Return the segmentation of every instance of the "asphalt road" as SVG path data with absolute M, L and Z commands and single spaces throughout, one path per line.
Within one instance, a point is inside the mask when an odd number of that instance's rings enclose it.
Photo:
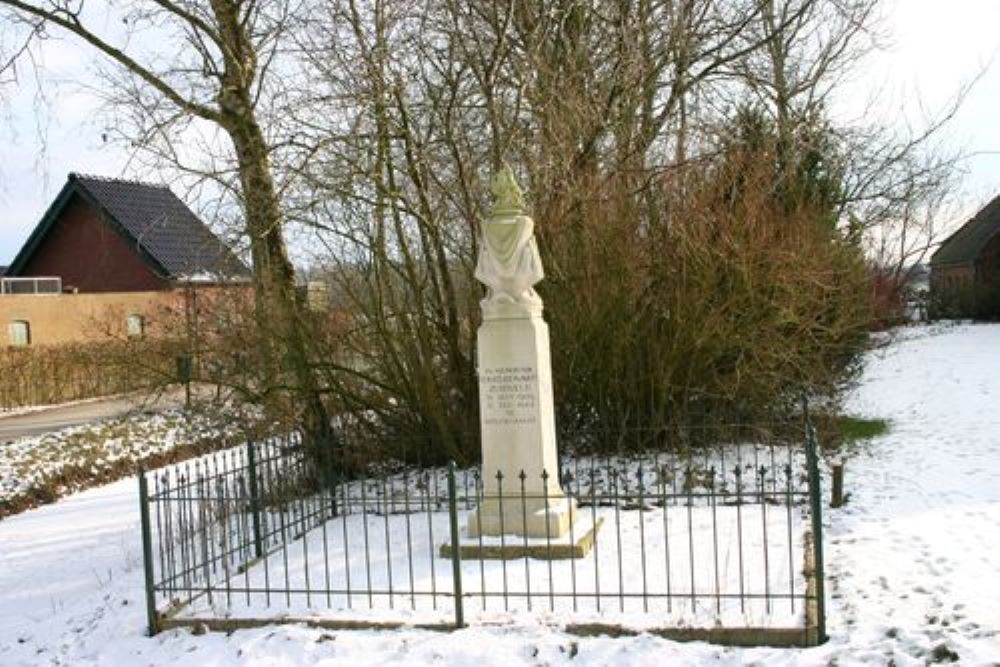
M 65 428 L 89 423 L 108 418 L 123 416 L 132 412 L 157 411 L 184 406 L 184 391 L 182 387 L 170 390 L 155 398 L 143 393 L 120 396 L 63 406 L 57 406 L 30 413 L 5 417 L 0 412 L 0 443 L 27 436 L 38 435 Z

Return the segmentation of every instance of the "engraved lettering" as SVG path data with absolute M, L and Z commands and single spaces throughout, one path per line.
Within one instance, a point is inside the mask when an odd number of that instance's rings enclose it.
M 492 425 L 508 425 L 531 424 L 537 422 L 537 373 L 533 367 L 509 367 L 481 368 L 479 380 L 481 397 L 482 423 Z

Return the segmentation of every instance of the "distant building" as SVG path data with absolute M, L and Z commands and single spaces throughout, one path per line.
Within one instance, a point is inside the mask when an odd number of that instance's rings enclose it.
M 952 317 L 972 317 L 990 319 L 1000 317 L 1000 195 L 981 209 L 977 214 L 943 242 L 931 258 L 931 270 L 930 283 L 932 308 L 937 316 Z
M 203 290 L 248 282 L 251 272 L 191 210 L 165 186 L 72 174 L 0 280 L 0 320 L 7 323 L 7 344 L 14 346 L 94 341 L 101 322 L 105 333 L 142 336 L 155 312 L 178 302 L 180 290 Z

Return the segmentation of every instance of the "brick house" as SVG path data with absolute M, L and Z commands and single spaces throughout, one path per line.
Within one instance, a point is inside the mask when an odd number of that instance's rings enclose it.
M 166 186 L 70 173 L 66 183 L 0 279 L 0 322 L 4 323 L 7 345 L 20 346 L 97 341 L 101 335 L 143 336 L 156 313 L 191 298 L 192 291 L 204 292 L 247 283 L 251 274 L 244 263 Z
M 996 196 L 970 220 L 945 240 L 931 257 L 931 275 L 930 279 L 931 299 L 939 316 L 970 317 L 989 319 L 1000 318 L 1000 196 Z

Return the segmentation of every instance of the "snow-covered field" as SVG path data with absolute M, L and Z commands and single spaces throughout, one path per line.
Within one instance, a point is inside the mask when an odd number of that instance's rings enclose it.
M 727 649 L 699 643 L 681 644 L 646 635 L 629 638 L 579 638 L 534 620 L 476 627 L 452 633 L 415 630 L 337 632 L 293 626 L 193 636 L 189 631 L 172 631 L 146 639 L 135 481 L 131 479 L 73 495 L 55 504 L 0 521 L 0 665 L 234 665 L 367 664 L 530 665 L 553 664 L 614 665 L 752 664 L 807 665 L 921 665 L 957 656 L 962 665 L 1000 664 L 1000 415 L 1000 325 L 956 326 L 905 330 L 891 346 L 871 354 L 861 386 L 848 403 L 854 413 L 891 419 L 892 431 L 861 446 L 847 462 L 848 506 L 826 512 L 830 642 L 812 649 Z
M 864 384 L 848 404 L 855 414 L 888 417 L 892 423 L 891 432 L 862 448 L 847 464 L 848 489 L 854 495 L 842 510 L 831 512 L 826 537 L 829 550 L 830 593 L 833 597 L 832 633 L 851 645 L 857 659 L 876 662 L 894 654 L 898 665 L 915 658 L 918 665 L 933 648 L 945 644 L 958 654 L 963 664 L 1000 664 L 1000 325 L 967 325 L 913 328 L 902 333 L 895 344 L 873 355 L 865 371 Z

